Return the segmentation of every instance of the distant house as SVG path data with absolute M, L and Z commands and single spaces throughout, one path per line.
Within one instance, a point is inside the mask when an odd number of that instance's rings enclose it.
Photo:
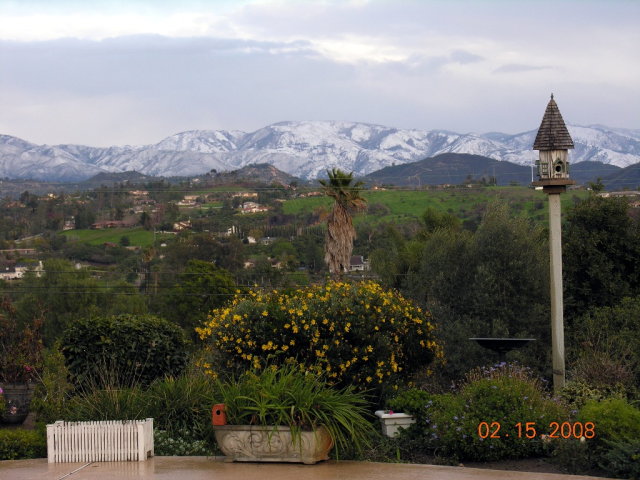
M 33 270 L 39 278 L 44 270 L 43 266 L 42 261 L 39 261 L 38 264 L 30 263 L 8 263 L 0 266 L 0 279 L 7 280 L 13 280 L 23 278 L 24 274 L 29 270 Z
M 183 221 L 174 223 L 173 226 L 173 230 L 176 231 L 181 231 L 192 228 L 191 222 L 192 221 L 188 220 L 187 221 Z
M 72 219 L 65 220 L 63 227 L 63 231 L 71 230 L 75 229 L 75 220 L 74 218 L 70 218 Z
M 110 220 L 104 221 L 99 221 L 92 224 L 90 228 L 93 229 L 99 229 L 120 228 L 130 228 L 134 224 L 128 221 Z
M 238 198 L 236 197 L 245 198 L 258 198 L 258 193 L 254 192 L 237 192 L 232 195 L 232 198 Z
M 239 234 L 239 230 L 237 226 L 235 225 L 230 226 L 225 232 L 221 232 L 219 235 L 223 237 L 229 237 L 233 235 L 237 235 Z
M 356 271 L 369 271 L 369 261 L 365 260 L 363 256 L 359 255 L 351 256 L 349 271 L 353 272 Z
M 255 202 L 244 202 L 241 206 L 240 210 L 242 214 L 255 213 L 265 212 L 269 210 L 269 208 L 265 206 L 261 206 L 261 205 Z
M 598 196 L 600 196 L 604 198 L 611 197 L 633 197 L 640 196 L 640 191 L 634 191 L 628 190 L 630 191 L 625 191 L 605 192 L 599 193 Z

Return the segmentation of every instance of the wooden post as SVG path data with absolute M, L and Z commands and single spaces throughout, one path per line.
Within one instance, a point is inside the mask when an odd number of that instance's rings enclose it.
M 563 308 L 562 259 L 561 234 L 561 212 L 560 193 L 550 193 L 548 197 L 549 201 L 549 237 L 550 259 L 550 283 L 552 338 L 552 360 L 554 393 L 556 393 L 565 386 L 565 366 Z
M 552 363 L 554 392 L 558 393 L 565 385 L 565 365 L 563 309 L 562 262 L 561 231 L 561 210 L 560 195 L 565 192 L 568 185 L 576 184 L 569 177 L 568 149 L 574 149 L 574 144 L 560 112 L 552 94 L 546 109 L 532 149 L 539 151 L 538 170 L 539 181 L 531 182 L 533 186 L 542 188 L 549 198 L 549 232 L 550 266 L 551 323 L 552 331 Z

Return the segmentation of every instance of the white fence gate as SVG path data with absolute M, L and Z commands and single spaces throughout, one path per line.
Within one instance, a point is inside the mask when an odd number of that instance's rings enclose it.
M 64 462 L 143 461 L 154 454 L 153 419 L 149 418 L 145 420 L 123 421 L 69 422 L 58 421 L 47 426 L 48 463 Z

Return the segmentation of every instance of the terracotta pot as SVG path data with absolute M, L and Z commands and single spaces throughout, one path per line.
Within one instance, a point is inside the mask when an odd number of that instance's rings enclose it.
M 230 425 L 214 427 L 217 444 L 226 456 L 226 461 L 277 462 L 292 462 L 308 464 L 314 464 L 319 461 L 329 459 L 328 453 L 334 445 L 329 433 L 324 426 L 312 431 L 301 431 L 292 435 L 290 427 L 277 426 Z
M 32 384 L 3 384 L 1 387 L 3 391 L 4 403 L 4 409 L 1 418 L 2 423 L 7 424 L 21 424 L 26 418 L 29 412 L 30 403 L 33 395 L 34 387 Z

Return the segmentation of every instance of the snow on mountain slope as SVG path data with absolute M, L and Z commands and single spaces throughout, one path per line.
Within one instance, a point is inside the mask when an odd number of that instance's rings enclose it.
M 476 154 L 523 165 L 531 165 L 539 155 L 531 149 L 536 134 L 535 130 L 512 135 L 496 132 L 481 134 L 462 134 L 440 130 L 426 131 L 414 129 L 406 130 L 362 123 L 323 121 L 278 122 L 253 132 L 200 130 L 183 132 L 166 138 L 154 145 L 99 148 L 78 145 L 38 146 L 14 137 L 0 135 L 0 175 L 15 178 L 33 178 L 57 180 L 77 180 L 87 178 L 99 172 L 116 172 L 133 170 L 149 175 L 166 176 L 199 174 L 214 169 L 220 171 L 238 169 L 250 164 L 268 163 L 294 176 L 311 179 L 324 176 L 326 169 L 335 168 L 354 172 L 358 177 L 390 165 L 408 163 L 447 152 Z M 640 162 L 640 131 L 611 128 L 599 125 L 585 127 L 568 125 L 576 147 L 570 154 L 570 162 L 598 161 L 623 167 Z
M 238 140 L 247 135 L 243 132 L 235 131 L 221 131 L 197 130 L 179 133 L 171 136 L 154 145 L 153 148 L 157 150 L 178 151 L 186 151 L 204 153 L 224 153 L 236 150 Z

